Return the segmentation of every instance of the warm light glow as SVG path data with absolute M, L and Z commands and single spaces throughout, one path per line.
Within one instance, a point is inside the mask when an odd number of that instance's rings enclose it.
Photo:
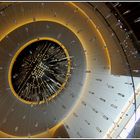
M 48 133 L 48 131 L 42 132 L 38 134 L 31 136 L 29 136 L 34 138 L 37 137 L 50 137 L 50 134 L 52 137 L 52 130 L 54 133 L 54 129 L 55 131 L 58 127 L 59 126 L 64 123 L 67 118 L 68 118 L 75 108 L 80 100 L 80 96 L 79 98 L 75 105 L 67 115 L 64 119 L 51 129 L 50 128 Z M 33 22 L 33 20 L 29 20 L 27 21 L 21 22 L 17 24 L 10 29 L 8 30 L 10 31 L 6 31 L 4 35 L 3 33 L 1 37 L 0 35 L 0 41 L 3 39 L 9 34 L 18 28 L 25 25 Z M 82 45 L 82 46 L 86 46 L 82 44 L 83 42 L 83 40 L 76 35 L 76 31 L 72 28 L 66 27 L 64 23 L 63 22 L 52 18 L 53 19 L 39 18 L 36 20 L 36 22 L 41 21 L 46 21 L 55 22 L 60 24 L 64 26 L 74 33 L 80 41 Z M 16 136 L 11 135 L 4 132 L 0 131 L 0 135 L 4 137 L 13 137 L 15 138 Z M 84 84 L 83 89 L 84 89 L 86 87 Z M 83 90 L 81 90 L 83 91 L 85 90 Z
M 123 138 L 127 138 L 127 137 L 137 122 L 140 118 L 140 106 L 139 106 L 136 111 L 136 114 L 135 111 L 131 118 L 126 125 L 120 134 L 120 137 Z M 137 91 L 139 97 L 140 92 L 139 94 L 139 87 Z M 140 88 L 140 85 L 139 86 Z
M 116 118 L 116 120 L 114 122 L 119 125 L 122 121 L 122 120 L 126 118 L 124 118 L 125 115 L 129 110 L 132 106 L 134 101 L 134 95 L 132 94 L 130 98 L 129 98 L 127 102 L 123 108 L 121 112 L 123 112 L 123 114 L 120 113 Z M 127 126 L 123 128 L 125 128 L 128 127 L 126 131 L 124 130 L 120 133 L 123 133 L 120 135 L 127 136 L 128 136 L 128 133 L 131 131 L 135 124 L 135 119 L 134 121 L 135 117 L 135 112 L 132 117 L 132 121 L 130 118 L 130 121 L 127 123 L 128 125 L 129 126 L 125 125 Z M 104 137 L 105 138 L 110 138 L 113 134 L 114 130 L 116 127 L 116 125 L 113 125 L 112 123 L 112 125 L 106 133 Z M 136 122 L 140 117 L 140 106 L 137 110 L 137 111 L 136 115 L 138 116 Z M 140 92 L 138 92 L 139 90 L 140 85 L 138 85 L 138 88 L 136 90 L 137 95 L 136 98 L 138 98 L 140 94 Z M 120 119 L 121 116 L 123 119 Z M 126 133 L 127 132 L 127 135 Z
M 105 51 L 106 51 L 107 59 L 108 61 L 108 65 L 111 72 L 111 62 L 109 52 L 105 41 L 100 31 L 99 32 L 99 28 L 98 30 L 95 24 L 91 19 L 90 21 L 94 28 L 97 32 L 99 36 L 102 41 L 103 45 L 103 47 L 106 47 Z M 84 16 L 88 18 L 89 19 L 90 19 L 87 14 L 74 3 L 71 3 L 72 5 L 79 9 L 82 14 L 84 14 Z
M 64 26 L 73 32 L 77 37 L 80 41 L 83 47 L 86 47 L 84 40 L 84 38 L 79 38 L 76 34 L 76 30 L 75 32 L 74 28 L 71 27 L 71 28 L 65 26 L 64 22 L 63 24 L 64 20 L 63 22 L 52 18 L 53 19 L 39 18 L 41 19 L 37 19 L 36 22 L 41 21 L 50 21 L 58 23 Z M 82 97 L 82 95 L 83 95 L 86 88 L 86 86 L 89 76 L 86 75 L 85 82 L 82 88 L 83 89 L 81 95 L 77 101 L 74 106 L 64 119 L 57 125 L 53 128 L 51 128 L 56 130 L 56 127 L 64 122 L 70 115 L 77 106 Z M 1 40 L 10 33 L 20 27 L 26 24 L 32 23 L 34 21 L 30 20 L 29 21 L 25 21 L 21 23 L 15 24 L 16 25 L 12 27 L 8 30 L 10 31 L 5 32 L 5 34 L 2 34 L 1 38 L 0 36 L 0 40 Z M 90 20 L 91 24 L 92 24 L 94 29 L 96 30 L 98 34 L 97 34 L 100 38 L 102 41 L 103 47 L 106 46 L 105 40 L 104 39 L 102 35 L 98 29 L 97 29 L 95 24 L 94 22 Z M 83 15 L 89 19 L 88 15 L 81 9 L 75 4 L 73 3 L 70 4 L 74 6 L 72 7 L 78 8 Z M 111 62 L 108 50 L 108 48 L 105 49 L 108 61 L 108 64 L 111 70 Z M 47 133 L 48 132 L 45 132 L 38 134 L 34 136 L 30 136 L 33 137 L 41 137 Z M 5 134 L 5 137 L 15 137 L 17 136 L 12 136 L 3 132 L 2 131 L 0 135 L 3 134 Z M 87 69 L 89 67 L 89 63 L 87 60 L 87 67 L 86 65 Z M 51 134 L 51 129 L 50 132 Z
M 140 106 L 139 106 L 136 111 L 136 113 L 135 115 L 135 111 L 133 115 L 124 128 L 120 134 L 120 137 L 123 138 L 127 138 L 127 137 L 135 125 L 136 123 L 140 118 Z M 139 92 L 138 94 L 140 94 Z M 140 85 L 139 86 L 140 88 Z M 137 89 L 137 91 L 138 91 L 138 90 Z M 136 119 L 135 117 L 136 116 Z
M 30 44 L 34 42 L 38 41 L 38 38 L 36 39 L 36 38 L 29 41 L 23 46 L 21 46 L 19 50 L 15 53 L 13 58 L 10 64 L 8 76 L 9 85 L 11 90 L 15 97 L 21 101 L 22 102 L 26 104 L 38 104 L 38 102 L 35 102 L 27 101 L 18 96 L 13 87 L 12 80 L 11 82 L 12 71 L 13 65 L 16 60 L 16 59 L 23 49 L 24 49 Z M 52 38 L 42 37 L 40 37 L 39 40 L 45 40 L 49 40 L 55 42 L 61 46 L 61 47 L 64 51 L 66 55 L 68 62 L 67 72 L 64 83 L 62 84 L 58 91 L 54 94 L 52 95 L 54 96 L 50 96 L 47 100 L 47 102 L 51 100 L 59 94 L 64 88 L 68 80 L 70 72 L 71 67 L 71 63 L 69 54 L 65 47 L 58 41 Z M 39 102 L 39 104 L 45 103 L 46 101 L 42 100 L 44 101 Z

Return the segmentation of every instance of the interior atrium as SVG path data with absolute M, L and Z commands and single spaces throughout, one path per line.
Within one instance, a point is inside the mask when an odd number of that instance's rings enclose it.
M 0 2 L 0 138 L 105 138 L 140 138 L 140 84 L 140 2 L 44 2 L 37 2 Z

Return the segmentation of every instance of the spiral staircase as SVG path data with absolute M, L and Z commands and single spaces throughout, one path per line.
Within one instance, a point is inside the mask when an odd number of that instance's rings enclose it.
M 139 119 L 140 89 L 140 61 L 139 46 L 136 35 L 124 21 L 115 8 L 115 4 L 99 2 L 34 2 L 1 2 L 0 5 L 0 79 L 0 138 L 7 138 L 20 137 L 29 138 L 123 138 L 128 137 L 130 125 L 135 127 L 135 123 Z

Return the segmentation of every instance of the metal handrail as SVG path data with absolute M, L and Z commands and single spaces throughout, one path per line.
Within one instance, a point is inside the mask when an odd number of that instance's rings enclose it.
M 98 12 L 105 21 L 109 28 L 111 29 L 119 43 L 125 57 L 128 68 L 130 75 L 132 83 L 133 90 L 134 94 L 134 104 L 135 110 L 134 108 L 135 116 L 135 121 L 136 119 L 136 114 L 137 104 L 136 100 L 135 85 L 133 75 L 131 67 L 127 54 L 126 55 L 124 47 L 121 43 L 121 41 L 116 33 L 107 20 L 104 16 L 97 8 L 98 7 L 94 7 L 94 5 L 93 5 L 89 2 L 87 2 L 88 4 Z M 0 12 L 6 10 L 7 8 L 12 6 L 14 4 L 9 4 L 9 5 L 1 9 L 0 8 Z M 125 22 L 124 26 L 125 24 L 127 28 L 131 30 L 129 26 L 127 25 L 129 24 L 126 24 L 128 22 Z M 134 35 L 134 38 L 137 40 L 136 36 L 135 36 L 133 32 L 132 35 Z M 123 18 L 119 15 L 121 19 Z
M 87 2 L 88 4 L 98 12 L 105 21 L 109 28 L 111 29 L 119 43 L 125 57 L 129 72 L 131 78 L 133 91 L 134 95 L 134 106 L 135 120 L 136 122 L 136 112 L 137 106 L 136 95 L 135 88 L 136 90 L 135 85 L 133 75 L 129 60 L 124 48 L 123 45 L 122 45 L 120 40 L 116 33 L 107 20 L 104 16 L 97 8 L 98 7 L 94 7 L 94 5 L 93 5 L 89 2 Z M 134 135 L 135 133 L 135 126 L 134 128 Z

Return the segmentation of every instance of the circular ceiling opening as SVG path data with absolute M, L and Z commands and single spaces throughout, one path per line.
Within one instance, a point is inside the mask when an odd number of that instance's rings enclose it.
M 30 104 L 39 104 L 47 102 L 56 96 L 63 90 L 68 80 L 68 78 L 70 74 L 70 58 L 68 53 L 65 47 L 59 42 L 53 39 L 41 39 L 37 40 L 38 39 L 31 41 L 26 44 L 19 49 L 14 56 L 10 65 L 9 74 L 9 84 L 13 94 L 20 100 L 25 103 Z

